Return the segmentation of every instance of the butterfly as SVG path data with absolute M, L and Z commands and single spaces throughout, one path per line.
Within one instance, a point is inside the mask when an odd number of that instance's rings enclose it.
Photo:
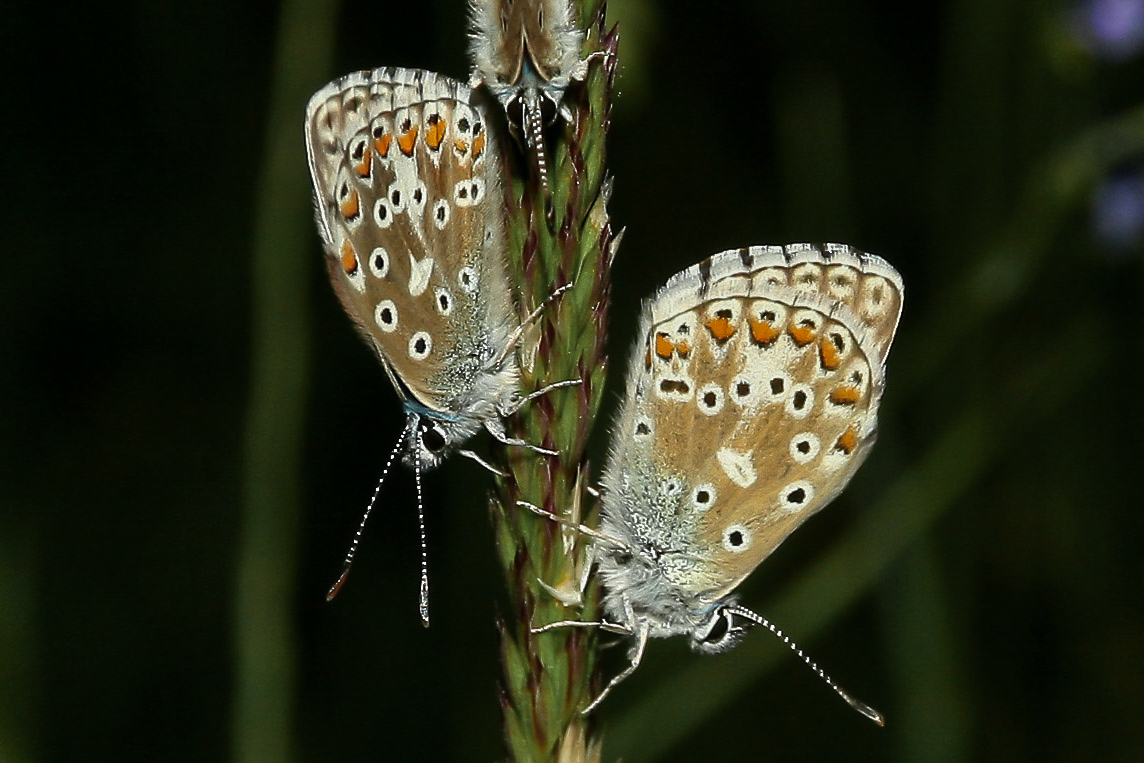
M 530 399 L 564 383 L 521 397 L 515 349 L 525 326 L 541 308 L 522 321 L 513 300 L 506 262 L 504 195 L 498 150 L 484 111 L 469 87 L 442 75 L 415 69 L 384 68 L 350 74 L 330 83 L 313 95 L 307 107 L 305 139 L 316 204 L 316 219 L 331 285 L 359 333 L 374 351 L 403 404 L 407 422 L 386 466 L 382 480 L 399 450 L 414 469 L 420 496 L 420 473 L 457 451 L 493 469 L 460 445 L 483 428 L 499 441 L 552 455 L 552 451 L 506 436 L 503 420 Z M 332 598 L 346 577 L 357 544 L 356 538 L 341 577 L 328 596 Z M 423 561 L 421 613 L 427 625 L 427 585 Z
M 718 653 L 735 646 L 749 627 L 761 624 L 782 635 L 770 622 L 736 602 L 735 589 L 793 531 L 840 493 L 870 451 L 877 431 L 877 413 L 884 387 L 884 366 L 900 316 L 904 286 L 899 275 L 885 260 L 841 244 L 756 247 L 722 252 L 672 277 L 643 307 L 622 404 L 601 483 L 601 517 L 598 530 L 580 527 L 597 539 L 592 552 L 603 590 L 601 622 L 561 621 L 535 630 L 576 625 L 596 626 L 634 638 L 629 664 L 584 711 L 589 711 L 639 666 L 648 639 L 682 635 L 701 653 Z M 880 723 L 877 712 L 849 696 L 803 655 L 803 659 L 855 708 Z
M 571 120 L 571 110 L 562 103 L 563 94 L 573 81 L 583 81 L 586 76 L 589 59 L 580 57 L 584 34 L 576 25 L 573 8 L 568 0 L 472 0 L 471 5 L 470 56 L 473 62 L 470 86 L 486 85 L 505 109 L 512 128 L 523 132 L 523 142 L 530 153 L 542 188 L 547 189 L 547 154 L 543 135 L 545 126 L 558 117 Z

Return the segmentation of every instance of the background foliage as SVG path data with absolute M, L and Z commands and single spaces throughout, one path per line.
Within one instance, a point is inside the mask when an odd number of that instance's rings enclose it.
M 745 602 L 776 620 L 846 687 L 887 714 L 883 731 L 854 714 L 762 631 L 724 657 L 691 656 L 682 640 L 652 644 L 641 669 L 601 707 L 606 758 L 681 760 L 704 756 L 931 760 L 1127 758 L 1144 748 L 1144 640 L 1138 452 L 1143 423 L 1140 213 L 1144 112 L 1137 3 L 1117 1 L 1125 27 L 1108 26 L 1100 4 L 1016 0 L 741 2 L 709 4 L 615 0 L 608 14 L 621 25 L 620 72 L 609 147 L 613 225 L 628 227 L 613 274 L 612 357 L 626 358 L 639 298 L 677 271 L 725 247 L 808 240 L 841 240 L 887 257 L 905 275 L 907 307 L 890 365 L 880 444 L 845 495 L 784 545 L 742 588 Z M 16 2 L 0 31 L 6 66 L 4 274 L 0 281 L 0 436 L 0 760 L 217 760 L 253 752 L 270 758 L 491 760 L 502 754 L 493 609 L 503 600 L 479 469 L 457 458 L 427 482 L 434 624 L 423 632 L 416 613 L 418 554 L 412 478 L 402 472 L 389 480 L 350 583 L 332 606 L 323 601 L 383 459 L 400 431 L 399 409 L 383 374 L 351 331 L 325 281 L 307 197 L 301 125 L 306 96 L 331 78 L 352 69 L 401 64 L 466 75 L 462 0 L 404 3 L 288 1 L 93 5 L 66 13 Z M 245 719 L 235 717 L 240 671 L 255 664 L 279 677 Z M 249 596 L 242 579 L 276 586 L 284 601 Z M 604 656 L 605 670 L 623 663 L 619 648 Z

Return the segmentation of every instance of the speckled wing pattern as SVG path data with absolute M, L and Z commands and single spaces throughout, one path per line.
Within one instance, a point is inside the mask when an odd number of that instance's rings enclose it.
M 306 134 L 309 162 L 316 193 L 318 225 L 326 251 L 330 278 L 343 306 L 386 367 L 404 399 L 411 395 L 429 414 L 448 420 L 472 418 L 469 434 L 494 413 L 496 403 L 516 393 L 516 374 L 511 358 L 501 368 L 488 367 L 518 323 L 509 290 L 504 254 L 503 194 L 497 158 L 484 114 L 467 86 L 445 77 L 420 70 L 388 68 L 351 74 L 327 85 L 313 96 L 307 110 Z
M 628 541 L 660 563 L 667 581 L 680 596 L 695 602 L 713 602 L 725 596 L 807 518 L 821 509 L 843 489 L 867 454 L 874 440 L 885 362 L 898 323 L 903 293 L 902 279 L 886 261 L 840 244 L 750 248 L 723 252 L 673 277 L 644 307 L 624 403 L 605 474 L 602 531 Z

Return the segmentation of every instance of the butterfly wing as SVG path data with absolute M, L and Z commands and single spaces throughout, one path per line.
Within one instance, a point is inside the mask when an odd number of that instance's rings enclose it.
M 727 594 L 807 518 L 822 508 L 841 491 L 867 454 L 875 435 L 877 409 L 883 386 L 883 366 L 901 309 L 902 279 L 881 259 L 838 245 L 752 248 L 721 253 L 672 278 L 644 309 L 637 350 L 629 372 L 628 391 L 603 486 L 617 495 L 606 502 L 604 529 L 656 550 L 665 576 L 682 598 L 711 603 Z
M 548 91 L 553 102 L 559 101 L 561 94 L 578 70 L 582 35 L 576 27 L 570 0 L 476 0 L 472 4 L 471 56 L 474 62 L 475 76 L 487 84 L 503 104 L 511 99 L 519 88 L 526 87 Z
M 308 107 L 306 127 L 307 149 L 316 197 L 318 225 L 323 238 L 331 281 L 346 311 L 392 375 L 426 410 L 460 415 L 477 403 L 490 403 L 516 389 L 511 372 L 488 388 L 490 359 L 499 354 L 515 324 L 504 259 L 503 191 L 494 147 L 484 114 L 467 87 L 443 76 L 423 71 L 389 68 L 352 74 L 329 84 L 313 96 Z

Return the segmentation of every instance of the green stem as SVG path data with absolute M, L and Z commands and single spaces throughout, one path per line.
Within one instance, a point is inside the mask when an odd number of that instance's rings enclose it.
M 596 0 L 585 0 L 580 17 L 589 20 L 585 48 L 609 53 L 592 61 L 586 82 L 571 88 L 566 98 L 574 117 L 550 131 L 552 217 L 549 221 L 535 178 L 510 180 L 510 252 L 523 315 L 541 303 L 558 287 L 571 282 L 573 287 L 549 306 L 528 332 L 521 348 L 523 391 L 570 379 L 581 380 L 581 385 L 552 392 L 531 403 L 511 422 L 516 436 L 559 452 L 555 457 L 540 456 L 523 448 L 504 449 L 507 478 L 501 481 L 491 509 L 500 559 L 509 589 L 512 611 L 500 619 L 504 678 L 502 700 L 506 741 L 511 758 L 518 761 L 584 759 L 590 749 L 585 722 L 578 712 L 591 699 L 596 637 L 592 629 L 562 628 L 542 634 L 531 633 L 531 626 L 576 617 L 590 618 L 595 613 L 595 586 L 584 592 L 584 607 L 568 610 L 539 584 L 576 588 L 586 546 L 585 540 L 517 506 L 521 499 L 566 516 L 579 507 L 588 472 L 584 457 L 591 426 L 599 411 L 606 371 L 605 324 L 614 237 L 607 219 L 604 140 L 610 117 L 610 92 L 615 69 L 616 33 L 604 33 L 604 5 Z M 516 165 L 527 169 L 526 159 Z

